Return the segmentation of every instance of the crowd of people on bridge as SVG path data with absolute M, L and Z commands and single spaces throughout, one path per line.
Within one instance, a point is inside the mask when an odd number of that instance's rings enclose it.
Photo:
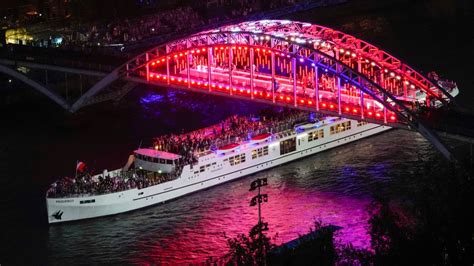
M 252 14 L 265 10 L 266 11 L 286 6 L 291 6 L 305 0 L 271 0 L 267 1 L 257 0 L 242 0 L 240 1 L 225 1 L 214 6 L 208 6 L 210 2 L 205 2 L 201 4 L 189 3 L 185 5 L 181 4 L 163 11 L 159 11 L 149 14 L 133 17 L 125 18 L 121 17 L 110 21 L 98 21 L 90 23 L 66 23 L 58 28 L 52 21 L 51 25 L 45 24 L 49 31 L 51 36 L 61 36 L 62 42 L 59 47 L 70 49 L 103 46 L 107 46 L 113 44 L 126 44 L 133 43 L 154 36 L 159 36 L 165 34 L 179 32 L 211 24 L 246 16 Z M 0 20 L 0 24 L 7 28 L 22 27 L 30 28 L 35 26 L 27 16 L 23 17 L 15 17 L 5 16 L 4 20 Z M 48 46 L 47 40 L 33 40 L 30 45 Z M 48 21 L 42 21 L 43 24 Z M 36 28 L 35 32 L 39 32 Z
M 165 174 L 152 173 L 137 169 L 115 173 L 104 172 L 97 176 L 93 176 L 85 167 L 78 170 L 74 178 L 66 177 L 58 180 L 53 183 L 47 193 L 48 197 L 55 198 L 78 195 L 94 195 L 111 193 L 136 188 L 140 189 L 151 186 L 177 178 L 181 173 L 184 166 L 196 163 L 199 155 L 205 152 L 211 151 L 228 144 L 248 140 L 257 135 L 265 133 L 277 133 L 289 129 L 294 130 L 295 124 L 306 121 L 310 118 L 307 112 L 286 109 L 278 111 L 272 109 L 268 110 L 262 110 L 258 116 L 244 116 L 234 115 L 215 125 L 202 129 L 178 135 L 167 135 L 154 138 L 155 149 L 177 154 L 181 157 L 173 172 Z
M 173 32 L 178 32 L 186 28 L 193 28 L 202 25 L 203 21 L 197 12 L 195 12 L 190 6 L 168 11 L 154 14 L 135 19 L 117 19 L 105 25 L 99 24 L 95 24 L 89 27 L 86 27 L 81 31 L 77 33 L 76 41 L 85 46 L 97 46 L 112 44 L 123 44 L 136 42 L 154 35 L 158 35 Z
M 262 10 L 265 5 L 273 9 L 284 6 L 295 4 L 296 0 L 272 0 L 268 1 L 248 0 L 242 0 L 219 7 L 201 10 L 188 6 L 180 7 L 137 18 L 125 19 L 117 19 L 107 24 L 97 23 L 83 27 L 77 31 L 75 36 L 71 36 L 71 38 L 66 38 L 68 42 L 66 45 L 71 44 L 89 46 L 116 44 L 124 44 L 136 42 L 152 36 L 157 36 L 169 33 L 192 29 L 208 24 L 245 16 Z M 219 11 L 208 15 L 210 9 Z

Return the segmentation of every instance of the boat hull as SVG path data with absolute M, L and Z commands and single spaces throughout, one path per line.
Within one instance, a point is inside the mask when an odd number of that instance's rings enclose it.
M 191 169 L 184 168 L 182 176 L 171 181 L 141 189 L 135 189 L 102 195 L 97 195 L 63 198 L 47 198 L 48 223 L 58 223 L 118 214 L 165 202 L 191 193 L 211 187 L 252 174 L 311 155 L 389 130 L 390 127 L 372 124 L 364 125 L 356 128 L 357 121 L 352 121 L 354 129 L 310 143 L 304 140 L 305 136 L 297 135 L 298 147 L 295 151 L 281 155 L 279 149 L 279 140 L 273 140 L 265 144 L 260 144 L 256 147 L 248 147 L 246 154 L 247 161 L 236 166 L 230 167 L 224 164 L 222 156 L 217 155 L 209 160 L 221 161 L 208 168 L 205 173 L 197 173 Z M 264 145 L 268 146 L 269 154 L 251 161 L 251 149 L 260 147 Z M 210 162 L 202 162 L 210 166 Z M 199 165 L 193 169 L 198 169 Z

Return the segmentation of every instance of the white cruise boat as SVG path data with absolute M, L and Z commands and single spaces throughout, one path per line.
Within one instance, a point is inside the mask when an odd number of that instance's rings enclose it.
M 224 143 L 220 146 L 194 153 L 192 159 L 173 153 L 159 150 L 159 146 L 136 150 L 124 168 L 102 173 L 98 175 L 70 179 L 68 185 L 57 183 L 53 184 L 46 197 L 49 224 L 92 218 L 127 212 L 160 203 L 255 173 L 367 137 L 391 129 L 387 126 L 334 117 L 324 117 L 308 122 L 308 114 L 301 113 L 299 121 L 281 121 L 278 127 L 248 135 L 244 140 Z

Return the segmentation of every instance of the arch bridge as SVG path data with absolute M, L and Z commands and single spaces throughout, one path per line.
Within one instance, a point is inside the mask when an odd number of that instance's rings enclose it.
M 284 20 L 260 20 L 226 26 L 192 35 L 185 38 L 159 45 L 133 58 L 105 77 L 74 103 L 70 109 L 73 113 L 92 97 L 109 84 L 118 79 L 197 92 L 226 96 L 299 109 L 418 131 L 427 139 L 446 157 L 453 161 L 453 157 L 434 132 L 424 125 L 419 116 L 421 108 L 440 108 L 452 102 L 457 90 L 454 84 L 443 82 L 427 77 L 388 53 L 375 46 L 354 37 L 326 27 L 307 23 Z

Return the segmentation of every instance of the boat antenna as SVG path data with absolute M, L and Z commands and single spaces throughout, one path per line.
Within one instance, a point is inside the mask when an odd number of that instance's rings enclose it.
M 140 140 L 140 143 L 138 149 L 140 149 L 142 144 L 142 140 Z

